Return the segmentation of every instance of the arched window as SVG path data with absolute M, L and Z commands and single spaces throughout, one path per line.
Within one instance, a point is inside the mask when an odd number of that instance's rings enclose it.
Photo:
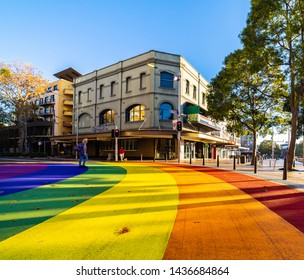
M 114 123 L 114 117 L 115 113 L 114 110 L 109 109 L 107 110 L 102 111 L 99 115 L 99 125 L 109 123 Z
M 79 116 L 79 128 L 89 127 L 91 124 L 90 118 L 89 114 L 85 113 Z
M 128 108 L 126 112 L 126 121 L 132 122 L 137 121 L 141 121 L 145 119 L 145 107 L 144 105 L 136 104 L 138 105 L 134 105 Z
M 169 103 L 162 103 L 160 106 L 160 120 L 172 120 L 173 116 L 173 113 L 172 115 L 171 110 L 173 110 L 173 106 Z
M 160 87 L 166 88 L 170 88 L 172 89 L 173 87 L 174 75 L 170 73 L 166 72 L 161 72 L 160 75 Z

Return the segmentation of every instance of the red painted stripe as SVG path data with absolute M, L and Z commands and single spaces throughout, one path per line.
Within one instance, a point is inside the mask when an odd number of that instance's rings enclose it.
M 279 215 L 291 224 L 304 233 L 304 192 L 298 190 L 289 186 L 280 184 L 263 179 L 248 175 L 229 171 L 205 167 L 186 167 L 189 168 L 206 173 L 222 180 L 238 188 L 251 196 Z

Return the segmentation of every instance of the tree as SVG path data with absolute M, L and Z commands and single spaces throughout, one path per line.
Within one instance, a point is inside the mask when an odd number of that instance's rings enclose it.
M 284 94 L 286 89 L 283 82 L 281 83 L 282 76 L 277 68 L 260 68 L 259 65 L 252 63 L 250 55 L 245 49 L 238 50 L 226 57 L 223 68 L 211 82 L 208 97 L 208 115 L 217 121 L 225 121 L 229 131 L 238 133 L 240 135 L 245 135 L 252 134 L 253 138 L 253 155 L 256 156 L 257 133 L 266 134 L 271 127 L 284 123 L 284 119 L 281 115 L 282 111 L 282 100 L 278 97 Z M 254 157 L 252 157 L 252 165 L 254 162 Z
M 9 118 L 2 120 L 6 125 L 10 125 L 14 124 L 19 126 L 19 148 L 22 153 L 27 152 L 27 121 L 35 112 L 31 104 L 29 104 L 29 98 L 44 92 L 48 82 L 42 76 L 32 65 L 16 63 L 10 64 L 0 63 L 0 108 Z
M 303 157 L 303 139 L 301 142 L 296 144 L 296 150 L 295 154 L 296 156 L 304 158 Z
M 288 152 L 288 169 L 292 170 L 297 135 L 299 107 L 303 101 L 304 87 L 304 0 L 251 0 L 251 11 L 247 20 L 247 25 L 241 35 L 241 38 L 245 48 L 249 50 L 255 58 L 256 61 L 260 61 L 266 67 L 276 67 L 280 66 L 282 73 L 284 73 L 285 79 L 282 83 L 288 83 L 288 96 L 286 97 L 288 109 L 291 113 L 290 123 L 291 125 L 291 137 Z
M 280 146 L 271 140 L 263 140 L 258 147 L 258 151 L 259 151 L 261 155 L 265 155 L 269 157 L 272 157 L 272 153 L 274 153 L 274 158 L 279 158 L 281 154 L 281 151 Z

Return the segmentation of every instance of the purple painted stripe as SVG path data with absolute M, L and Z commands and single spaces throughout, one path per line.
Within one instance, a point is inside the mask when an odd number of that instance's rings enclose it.
M 33 173 L 47 168 L 48 166 L 46 165 L 30 164 L 21 164 L 23 165 L 17 164 L 1 164 L 0 167 L 0 180 L 6 179 L 11 177 L 20 176 L 30 173 Z
M 48 184 L 51 184 L 80 174 L 88 170 L 85 168 L 78 168 L 78 165 L 66 164 L 53 164 L 51 165 L 46 165 L 45 164 L 46 168 L 38 170 L 35 172 L 23 174 L 20 173 L 20 170 L 25 170 L 25 166 L 32 166 L 30 165 L 16 165 L 12 168 L 15 168 L 16 174 L 22 174 L 20 175 L 14 176 L 0 180 L 0 196 L 8 195 L 9 194 L 27 190 Z M 6 166 L 7 170 L 11 170 L 12 166 Z M 34 169 L 27 169 L 30 170 Z

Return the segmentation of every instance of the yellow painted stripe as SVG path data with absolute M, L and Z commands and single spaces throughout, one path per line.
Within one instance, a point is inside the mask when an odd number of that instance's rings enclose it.
M 176 216 L 178 200 L 178 189 L 175 181 L 171 175 L 156 168 L 133 163 L 125 163 L 121 166 L 127 169 L 127 175 L 121 182 L 109 190 L 50 219 L 10 238 L 0 243 L 0 259 L 125 259 L 162 259 Z

